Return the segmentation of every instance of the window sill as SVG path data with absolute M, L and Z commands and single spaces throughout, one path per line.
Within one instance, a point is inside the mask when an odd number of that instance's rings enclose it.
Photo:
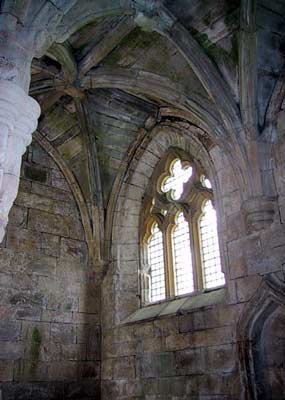
M 201 293 L 195 293 L 181 297 L 164 300 L 163 301 L 144 306 L 134 312 L 122 321 L 122 324 L 129 324 L 141 321 L 154 319 L 176 314 L 184 314 L 191 311 L 196 309 L 214 305 L 224 303 L 226 295 L 226 291 L 225 287 L 220 287 L 209 291 L 205 291 Z

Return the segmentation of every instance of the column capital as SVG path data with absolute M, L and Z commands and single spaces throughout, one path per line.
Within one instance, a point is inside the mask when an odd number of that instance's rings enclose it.
M 261 196 L 257 196 L 249 199 L 243 202 L 242 206 L 242 210 L 244 215 L 247 229 L 248 232 L 251 233 L 259 231 L 268 227 L 274 222 L 274 218 L 276 209 L 276 198 L 272 197 Z
M 137 0 L 133 2 L 136 13 L 134 20 L 135 22 L 142 30 L 151 32 L 154 31 L 158 32 L 162 34 L 167 31 L 171 30 L 172 26 L 176 23 L 176 19 L 163 5 L 161 0 Z
M 9 212 L 17 195 L 20 176 L 20 171 L 22 156 L 26 150 L 26 146 L 31 142 L 32 134 L 37 126 L 37 121 L 40 114 L 40 106 L 34 99 L 27 95 L 23 89 L 12 82 L 0 79 L 0 176 L 0 242 L 3 239 L 8 219 Z

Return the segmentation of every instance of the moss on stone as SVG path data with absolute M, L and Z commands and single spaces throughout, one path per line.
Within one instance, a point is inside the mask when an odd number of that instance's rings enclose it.
M 102 172 L 108 172 L 108 170 L 110 162 L 110 156 L 102 152 L 98 154 L 98 159 Z
M 33 373 L 35 370 L 37 366 L 39 359 L 41 343 L 42 343 L 42 337 L 40 332 L 38 328 L 36 327 L 34 327 L 32 332 L 31 345 L 31 372 Z
M 117 64 L 124 55 L 125 53 L 122 49 L 128 48 L 129 50 L 138 49 L 144 50 L 149 48 L 159 39 L 159 35 L 155 32 L 142 32 L 138 26 L 130 32 L 120 43 L 118 47 L 111 52 L 106 59 L 106 64 L 109 65 Z
M 201 45 L 209 56 L 217 63 L 225 61 L 230 59 L 234 64 L 238 64 L 238 34 L 237 32 L 233 34 L 232 43 L 232 49 L 230 53 L 229 53 L 220 46 L 210 41 L 206 33 L 201 33 L 194 29 L 192 29 L 192 34 L 200 45 Z

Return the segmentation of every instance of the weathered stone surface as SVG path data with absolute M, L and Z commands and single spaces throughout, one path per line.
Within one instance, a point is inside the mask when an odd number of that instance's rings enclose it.
M 33 229 L 39 232 L 51 233 L 52 234 L 59 235 L 67 237 L 69 236 L 69 229 L 67 220 L 63 217 L 53 214 L 38 210 L 31 209 L 29 214 L 28 227 L 29 229 Z
M 284 341 L 285 223 L 284 59 L 284 31 L 285 3 L 261 0 L 254 8 L 249 2 L 188 0 L 142 1 L 115 1 L 43 0 L 35 1 L 1 1 L 0 14 L 0 80 L 28 88 L 32 58 L 31 94 L 42 104 L 42 116 L 36 138 L 42 145 L 31 145 L 23 158 L 19 195 L 10 213 L 7 233 L 0 247 L 0 400 L 100 400 L 234 400 L 252 397 L 254 391 L 264 400 L 284 398 Z M 226 279 L 226 288 L 215 290 L 203 288 L 203 270 L 195 285 L 197 292 L 144 307 L 141 285 L 143 203 L 147 188 L 158 189 L 151 178 L 159 162 L 171 147 L 197 161 L 197 188 L 203 173 L 211 180 L 217 216 L 222 264 Z M 19 119 L 27 104 L 10 101 L 2 89 L 0 107 L 0 189 L 0 204 L 13 203 L 16 190 L 7 202 L 5 197 L 18 183 L 21 141 L 34 118 Z M 171 207 L 190 213 L 193 226 L 200 203 L 195 194 L 190 211 L 185 201 L 171 203 Z M 154 214 L 164 230 L 170 216 L 160 213 L 164 201 L 160 192 L 161 202 Z M 200 263 L 198 236 L 194 228 L 193 266 Z M 199 195 L 206 199 L 212 194 L 204 189 Z M 144 29 L 133 27 L 134 21 Z M 171 258 L 171 250 L 164 261 Z
M 53 341 L 61 343 L 69 343 L 71 344 L 76 342 L 76 331 L 75 326 L 71 324 L 53 323 L 51 325 L 51 337 Z
M 140 360 L 138 358 L 138 368 L 139 374 L 142 378 L 163 377 L 171 376 L 175 375 L 175 363 L 174 354 L 170 352 L 163 352 L 161 353 L 145 353 Z

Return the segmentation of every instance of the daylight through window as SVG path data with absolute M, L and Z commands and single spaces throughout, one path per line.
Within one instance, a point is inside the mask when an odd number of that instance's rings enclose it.
M 213 196 L 212 185 L 202 168 L 192 160 L 185 160 L 171 155 L 173 160 L 166 159 L 164 167 L 160 165 L 161 176 L 157 172 L 154 178 L 159 184 L 153 184 L 149 193 L 146 197 L 150 205 L 144 221 L 144 227 L 151 226 L 145 232 L 144 236 L 146 241 L 144 243 L 147 268 L 149 286 L 146 291 L 148 294 L 146 302 L 156 302 L 170 297 L 183 295 L 206 289 L 211 289 L 225 284 L 225 279 L 221 267 L 216 212 L 213 203 Z M 152 221 L 150 225 L 148 220 Z

